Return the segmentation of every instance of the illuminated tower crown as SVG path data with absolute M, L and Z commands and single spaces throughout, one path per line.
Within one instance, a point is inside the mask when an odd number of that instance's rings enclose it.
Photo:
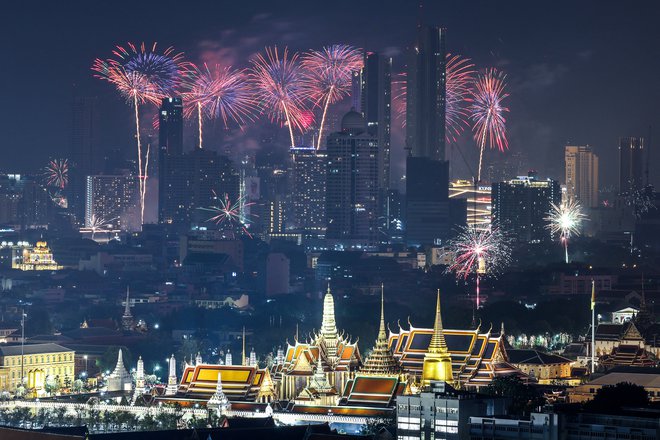
M 437 298 L 436 313 L 433 334 L 428 350 L 424 358 L 422 376 L 422 386 L 429 386 L 431 381 L 443 381 L 453 385 L 453 379 L 451 358 L 446 343 L 443 330 L 440 301 L 440 292 L 438 288 Z
M 178 386 L 177 378 L 176 373 L 176 361 L 173 353 L 169 361 L 169 369 L 168 382 L 167 387 L 165 393 L 167 395 L 172 395 L 176 394 Z
M 388 346 L 388 342 L 385 325 L 384 310 L 384 286 L 381 284 L 381 306 L 380 325 L 378 334 L 375 345 L 365 362 L 364 366 L 360 372 L 364 374 L 385 375 L 395 375 L 401 373 L 401 367 L 399 363 L 389 350 Z

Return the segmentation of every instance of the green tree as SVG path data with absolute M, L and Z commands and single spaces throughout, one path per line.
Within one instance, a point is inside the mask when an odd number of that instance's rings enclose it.
M 509 413 L 517 415 L 526 415 L 545 403 L 545 401 L 541 394 L 532 386 L 525 384 L 516 376 L 505 376 L 495 378 L 485 390 L 486 394 L 503 397 L 511 399 L 511 403 L 509 407 Z
M 607 413 L 615 413 L 624 407 L 648 407 L 650 401 L 647 391 L 641 386 L 631 383 L 623 382 L 615 385 L 605 386 L 599 389 L 593 399 L 585 404 L 585 410 L 592 412 Z

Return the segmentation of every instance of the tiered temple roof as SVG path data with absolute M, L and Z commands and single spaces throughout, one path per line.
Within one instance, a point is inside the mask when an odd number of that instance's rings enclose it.
M 385 326 L 384 311 L 384 303 L 383 286 L 381 286 L 381 313 L 379 330 L 375 345 L 360 371 L 360 374 L 367 375 L 399 375 L 402 371 L 401 366 L 396 358 L 392 354 L 388 346 L 388 340 Z
M 457 386 L 486 386 L 497 376 L 514 374 L 523 375 L 520 371 L 509 363 L 504 344 L 504 333 L 493 334 L 490 328 L 485 334 L 478 328 L 474 330 L 465 330 L 443 329 L 444 339 L 451 358 L 453 378 L 454 382 Z M 409 329 L 405 330 L 399 326 L 399 332 L 390 332 L 389 339 L 389 347 L 395 357 L 400 361 L 404 371 L 420 378 L 424 359 L 428 351 L 434 332 L 434 328 L 416 328 L 409 322 Z

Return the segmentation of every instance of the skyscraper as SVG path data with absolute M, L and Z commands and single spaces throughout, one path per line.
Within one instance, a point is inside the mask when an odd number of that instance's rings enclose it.
M 648 165 L 647 163 L 648 159 L 643 137 L 623 137 L 619 139 L 619 193 L 625 193 L 635 189 L 640 189 L 648 184 Z
M 446 30 L 435 26 L 419 26 L 417 40 L 409 62 L 407 80 L 406 131 L 406 148 L 410 150 L 412 156 L 429 158 L 435 160 L 445 160 L 445 125 L 446 103 L 446 62 L 445 44 Z
M 365 119 L 368 133 L 372 136 L 376 136 L 378 140 L 379 152 L 379 187 L 384 194 L 390 185 L 391 103 L 391 77 L 392 59 L 373 52 L 367 52 L 364 58 L 364 66 L 358 77 L 361 84 L 359 88 L 360 110 Z
M 183 103 L 181 98 L 164 98 L 159 112 L 159 130 L 157 171 L 158 181 L 158 223 L 173 223 L 177 202 L 173 199 L 184 190 L 181 186 L 185 186 L 185 173 L 182 169 L 183 153 Z
M 293 189 L 292 194 L 293 216 L 293 223 L 296 228 L 308 231 L 320 232 L 325 230 L 326 224 L 325 212 L 326 194 L 326 179 L 327 155 L 325 151 L 317 150 L 313 147 L 291 147 Z
M 551 210 L 551 203 L 557 204 L 561 203 L 561 191 L 559 182 L 551 179 L 541 180 L 537 178 L 536 173 L 531 172 L 526 176 L 520 176 L 507 182 L 492 183 L 492 223 L 506 232 L 521 242 L 539 242 L 550 238 L 550 234 L 546 227 L 547 223 L 545 219 Z
M 367 131 L 364 117 L 358 112 L 352 110 L 343 117 L 341 125 L 342 131 L 329 136 L 327 142 L 327 162 L 326 219 L 327 224 L 326 239 L 336 240 L 345 246 L 362 246 L 375 244 L 378 237 L 378 157 L 379 149 L 377 137 L 370 135 Z
M 441 244 L 455 234 L 457 226 L 466 224 L 467 206 L 465 199 L 449 199 L 449 162 L 422 157 L 408 156 L 406 162 L 406 240 L 409 246 L 419 246 Z
M 567 196 L 571 199 L 575 199 L 579 201 L 583 207 L 590 208 L 598 206 L 598 184 L 599 180 L 598 163 L 598 158 L 589 146 L 566 146 L 565 151 L 565 182 L 567 190 Z
M 101 172 L 101 157 L 98 135 L 99 123 L 99 106 L 97 97 L 80 97 L 73 98 L 71 109 L 72 110 L 70 158 L 69 205 L 78 223 L 83 225 L 85 212 L 85 198 L 86 176 Z

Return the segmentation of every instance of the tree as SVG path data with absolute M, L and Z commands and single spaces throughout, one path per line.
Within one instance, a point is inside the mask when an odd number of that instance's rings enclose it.
M 599 389 L 593 399 L 585 404 L 585 410 L 592 412 L 607 413 L 617 413 L 624 407 L 647 407 L 650 401 L 647 391 L 641 386 L 631 383 L 623 382 L 615 385 L 605 386 Z
M 511 399 L 511 403 L 509 407 L 509 413 L 517 415 L 526 415 L 545 403 L 545 401 L 541 394 L 533 387 L 524 383 L 516 376 L 511 376 L 496 377 L 488 386 L 485 391 L 486 394 L 504 397 Z

